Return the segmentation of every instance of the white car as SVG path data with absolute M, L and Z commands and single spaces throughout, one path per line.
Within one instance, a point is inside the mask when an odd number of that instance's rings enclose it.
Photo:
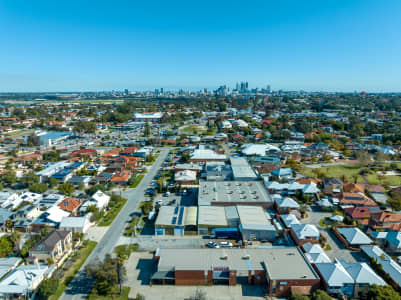
M 220 247 L 233 247 L 233 244 L 230 242 L 229 242 L 224 241 L 219 243 Z

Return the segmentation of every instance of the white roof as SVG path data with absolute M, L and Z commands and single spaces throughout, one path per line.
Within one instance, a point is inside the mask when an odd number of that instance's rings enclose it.
M 287 197 L 279 199 L 277 199 L 275 200 L 278 206 L 281 207 L 292 208 L 296 209 L 300 208 L 300 206 L 296 201 L 291 198 Z
M 175 177 L 174 177 L 176 181 L 195 181 L 196 179 L 196 175 L 197 175 L 196 171 L 188 170 L 182 170 L 184 171 L 179 171 L 175 173 Z
M 386 282 L 372 270 L 368 264 L 364 263 L 357 262 L 353 263 L 348 263 L 342 260 L 341 262 L 344 267 L 351 276 L 354 279 L 355 283 L 363 284 L 367 284 L 386 285 Z
M 282 183 L 282 184 L 275 181 L 267 182 L 265 180 L 265 185 L 267 189 L 274 190 L 284 190 L 288 189 L 289 185 L 288 183 Z
M 246 155 L 254 155 L 265 156 L 267 152 L 272 151 L 280 152 L 279 151 L 281 150 L 277 147 L 269 144 L 248 144 L 243 146 L 242 153 Z
M 320 234 L 320 233 L 316 226 L 312 224 L 293 224 L 291 227 L 295 234 L 300 240 L 304 239 L 313 238 L 319 238 Z
M 156 112 L 152 113 L 135 113 L 134 116 L 136 118 L 146 119 L 155 118 L 161 118 L 163 117 L 163 113 L 161 112 Z
M 198 149 L 194 150 L 190 157 L 192 159 L 211 159 L 222 160 L 226 160 L 226 155 L 220 154 L 218 154 L 214 151 L 210 149 Z
M 336 214 L 333 214 L 330 218 L 330 220 L 335 221 L 342 222 L 344 219 L 344 217 Z
M 316 202 L 319 206 L 324 207 L 330 207 L 334 205 L 327 199 L 325 198 Z
M 46 210 L 46 213 L 48 213 L 47 219 L 51 220 L 51 221 L 59 223 L 63 219 L 61 218 L 66 217 L 70 215 L 70 213 L 63 210 L 57 205 L 55 205 Z
M 325 252 L 321 252 L 323 253 L 306 253 L 305 256 L 307 258 L 310 263 L 331 263 L 331 261 L 330 259 Z
M 97 207 L 101 208 L 105 207 L 108 203 L 110 199 L 110 196 L 109 196 L 101 191 L 102 190 L 98 190 L 95 194 L 92 195 L 92 199 L 96 201 L 97 203 Z
M 360 247 L 365 254 L 370 257 L 376 260 L 382 267 L 385 272 L 389 274 L 389 275 L 397 284 L 401 286 L 401 267 L 393 260 L 392 260 L 390 256 L 385 253 L 382 249 L 375 245 L 374 246 L 370 245 L 362 245 Z
M 324 251 L 319 244 L 305 243 L 302 247 L 306 254 L 307 253 L 323 253 Z
M 83 228 L 85 225 L 87 221 L 87 217 L 85 216 L 83 217 L 63 217 L 60 223 L 59 227 L 62 228 Z
M 296 224 L 300 224 L 299 220 L 297 219 L 295 215 L 291 214 L 282 214 L 281 217 L 284 223 L 287 228 L 291 228 L 292 226 Z
M 301 190 L 303 189 L 305 185 L 303 184 L 298 183 L 298 182 L 295 181 L 291 183 L 288 186 L 288 190 Z
M 311 182 L 313 183 L 307 184 L 303 187 L 302 193 L 307 194 L 315 194 L 320 192 L 320 191 L 317 187 L 315 183 Z
M 0 282 L 0 295 L 15 294 L 25 294 L 26 290 L 32 289 L 38 285 L 43 279 L 43 274 L 47 271 L 48 267 L 45 265 L 39 265 L 39 269 L 37 265 L 22 265 L 13 271 L 5 278 Z
M 340 234 L 344 236 L 347 241 L 352 245 L 356 245 L 371 244 L 372 240 L 364 233 L 358 228 L 356 227 L 345 227 L 343 228 L 337 228 L 337 230 Z
M 353 278 L 351 276 L 346 270 L 339 262 L 334 262 L 336 263 L 317 263 L 315 264 L 317 268 L 321 274 L 326 283 L 327 283 L 329 287 L 335 287 L 342 286 L 345 284 L 353 284 L 354 282 Z

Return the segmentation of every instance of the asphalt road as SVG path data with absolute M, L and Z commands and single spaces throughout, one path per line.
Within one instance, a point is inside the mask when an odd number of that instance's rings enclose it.
M 139 204 L 144 197 L 144 193 L 151 182 L 167 156 L 170 148 L 162 148 L 161 153 L 151 168 L 142 180 L 140 184 L 134 189 L 130 189 L 122 193 L 123 196 L 128 198 L 128 201 L 93 251 L 74 278 L 70 283 L 64 293 L 60 298 L 62 300 L 71 300 L 86 299 L 93 285 L 93 280 L 84 273 L 85 266 L 90 262 L 97 259 L 103 260 L 103 259 L 107 253 L 111 254 L 114 248 L 122 234 L 126 224 L 130 218 L 130 214 L 136 210 Z

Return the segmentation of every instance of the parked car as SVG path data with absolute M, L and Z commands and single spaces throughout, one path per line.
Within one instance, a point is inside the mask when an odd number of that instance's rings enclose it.
M 219 245 L 216 243 L 212 241 L 208 242 L 206 246 L 210 248 L 219 248 Z
M 224 242 L 220 242 L 220 247 L 233 247 L 233 244 L 231 242 L 223 241 Z

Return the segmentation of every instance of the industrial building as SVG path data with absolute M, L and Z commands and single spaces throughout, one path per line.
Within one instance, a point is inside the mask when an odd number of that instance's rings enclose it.
M 225 248 L 215 249 L 157 249 L 154 260 L 157 264 L 157 271 L 152 275 L 151 282 L 154 284 L 197 285 L 225 284 L 230 285 L 243 284 L 266 285 L 269 296 L 282 297 L 289 297 L 292 293 L 301 294 L 310 294 L 320 286 L 320 279 L 300 250 L 295 247 L 273 247 L 264 249 L 258 248 L 244 249 L 236 248 L 229 249 Z
M 237 209 L 241 225 L 239 226 L 243 241 L 244 240 L 266 240 L 273 241 L 276 236 L 276 228 L 272 225 L 270 216 L 262 207 L 256 206 L 242 206 L 238 205 Z
M 161 206 L 159 210 L 158 216 L 155 223 L 155 235 L 173 235 L 182 236 L 188 231 L 196 233 L 197 217 L 197 207 L 171 206 Z
M 206 181 L 200 180 L 199 185 L 198 202 L 198 206 L 224 206 L 247 205 L 252 205 L 261 206 L 266 209 L 272 207 L 273 202 L 266 190 L 260 182 L 256 181 Z
M 233 173 L 233 179 L 237 181 L 249 181 L 256 180 L 259 178 L 258 177 L 246 159 L 242 157 L 231 157 L 230 159 L 232 171 Z

